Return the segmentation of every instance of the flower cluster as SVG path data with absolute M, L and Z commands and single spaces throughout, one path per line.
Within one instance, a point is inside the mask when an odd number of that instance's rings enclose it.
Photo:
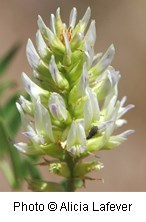
M 21 96 L 17 105 L 25 130 L 24 135 L 29 138 L 27 143 L 16 143 L 15 147 L 24 153 L 32 155 L 47 155 L 58 160 L 48 165 L 50 172 L 69 178 L 85 178 L 85 175 L 93 170 L 102 168 L 102 164 L 96 161 L 86 162 L 82 162 L 82 159 L 94 151 L 109 149 L 116 147 L 126 140 L 128 135 L 134 132 L 132 130 L 128 130 L 118 135 L 113 135 L 114 131 L 125 124 L 127 122 L 122 117 L 125 113 L 133 107 L 133 105 L 124 106 L 127 97 L 123 97 L 121 101 L 118 100 L 118 84 L 120 77 L 120 73 L 114 69 L 111 65 L 115 52 L 114 46 L 112 44 L 104 54 L 100 53 L 94 54 L 94 48 L 96 37 L 96 29 L 94 20 L 91 21 L 88 30 L 86 30 L 90 19 L 91 10 L 88 7 L 82 19 L 76 24 L 77 12 L 76 8 L 73 8 L 70 15 L 68 26 L 62 22 L 60 14 L 60 9 L 58 8 L 55 15 L 51 13 L 50 24 L 50 28 L 47 27 L 40 16 L 38 16 L 38 30 L 36 34 L 36 48 L 29 38 L 26 48 L 26 52 L 29 63 L 33 70 L 33 78 L 31 79 L 24 73 L 22 73 L 22 80 L 26 91 L 30 97 L 30 101 Z

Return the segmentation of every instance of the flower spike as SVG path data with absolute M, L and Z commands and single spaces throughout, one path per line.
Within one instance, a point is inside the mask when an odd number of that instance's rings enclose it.
M 116 135 L 114 132 L 128 122 L 123 118 L 124 114 L 135 106 L 131 104 L 125 106 L 126 96 L 119 100 L 118 97 L 118 84 L 121 76 L 120 72 L 115 70 L 111 64 L 115 54 L 115 49 L 112 43 L 104 55 L 100 52 L 95 54 L 96 30 L 96 24 L 94 19 L 90 23 L 91 10 L 89 6 L 82 18 L 77 21 L 77 9 L 74 7 L 71 11 L 68 24 L 62 20 L 60 7 L 56 10 L 56 14 L 51 14 L 50 19 L 50 28 L 45 24 L 41 16 L 38 16 L 38 30 L 36 34 L 36 49 L 29 38 L 26 48 L 26 53 L 28 61 L 32 69 L 33 78 L 29 78 L 25 73 L 22 73 L 22 80 L 25 90 L 30 95 L 30 100 L 20 96 L 19 101 L 16 105 L 21 117 L 24 130 L 23 135 L 27 138 L 27 143 L 19 142 L 14 145 L 18 150 L 28 155 L 34 155 L 38 157 L 45 155 L 52 158 L 47 160 L 42 164 L 47 165 L 50 173 L 64 177 L 64 181 L 59 184 L 50 182 L 37 181 L 31 180 L 31 188 L 36 191 L 41 191 L 42 185 L 47 184 L 47 188 L 43 190 L 50 191 L 54 190 L 52 184 L 55 185 L 55 192 L 57 188 L 62 191 L 74 191 L 85 184 L 85 180 L 91 178 L 87 174 L 95 170 L 100 170 L 104 165 L 92 158 L 90 162 L 83 158 L 90 156 L 98 157 L 93 153 L 102 150 L 111 150 L 126 141 L 128 136 L 134 132 L 132 129 Z

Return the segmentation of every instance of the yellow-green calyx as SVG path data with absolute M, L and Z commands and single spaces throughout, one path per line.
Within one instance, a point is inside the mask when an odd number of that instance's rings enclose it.
M 121 101 L 118 98 L 118 85 L 120 74 L 111 65 L 115 52 L 113 43 L 103 55 L 101 53 L 95 54 L 94 49 L 96 38 L 96 33 L 95 20 L 91 21 L 88 30 L 86 30 L 90 19 L 91 10 L 88 7 L 82 19 L 76 24 L 77 10 L 73 8 L 70 15 L 68 27 L 62 20 L 60 14 L 60 9 L 57 9 L 56 15 L 51 14 L 50 23 L 50 28 L 47 27 L 41 17 L 38 15 L 38 30 L 36 34 L 36 47 L 29 38 L 26 48 L 26 53 L 29 63 L 32 68 L 33 78 L 31 79 L 23 72 L 22 79 L 26 91 L 30 97 L 30 101 L 21 96 L 17 105 L 25 130 L 23 134 L 28 138 L 28 143 L 16 143 L 15 147 L 19 150 L 29 155 L 35 155 L 39 156 L 46 155 L 54 158 L 54 162 L 48 163 L 50 172 L 66 178 L 66 182 L 61 185 L 63 190 L 67 190 L 72 191 L 83 185 L 82 180 L 83 182 L 87 174 L 94 170 L 101 170 L 102 164 L 95 160 L 88 162 L 83 162 L 83 158 L 98 150 L 111 149 L 116 147 L 126 140 L 128 135 L 134 132 L 132 130 L 128 130 L 118 135 L 112 135 L 116 129 L 127 122 L 121 117 L 134 106 L 132 105 L 123 106 L 127 97 L 123 97 Z M 51 185 L 46 182 L 32 182 L 32 190 L 34 185 L 40 190 L 39 184 L 46 184 L 48 192 Z

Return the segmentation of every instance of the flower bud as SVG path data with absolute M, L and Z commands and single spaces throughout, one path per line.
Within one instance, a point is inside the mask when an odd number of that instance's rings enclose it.
M 66 177 L 70 177 L 70 171 L 67 164 L 63 162 L 57 163 L 59 162 L 55 163 L 51 163 L 49 166 L 49 171 L 54 174 L 56 174 L 60 176 Z
M 20 96 L 19 101 L 20 104 L 23 110 L 27 113 L 31 115 L 33 114 L 34 108 L 33 110 L 33 105 L 30 101 L 26 100 L 23 96 Z
M 60 9 L 59 7 L 56 11 L 56 20 L 55 25 L 56 29 L 56 33 L 58 37 L 59 38 L 60 38 L 64 31 L 64 27 L 63 23 L 61 19 L 60 13 Z
M 49 108 L 51 113 L 54 118 L 61 121 L 64 120 L 64 122 L 67 118 L 67 112 L 65 104 L 63 99 L 60 95 L 56 93 L 52 93 L 49 99 Z
M 92 162 L 81 162 L 76 165 L 74 169 L 74 176 L 77 177 L 83 177 L 87 174 L 95 170 L 99 170 L 103 168 L 103 165 L 101 163 L 94 161 L 90 161 Z
M 37 85 L 24 73 L 22 73 L 22 82 L 23 80 L 24 87 L 26 91 L 30 96 L 32 100 L 33 101 L 37 100 L 38 96 L 39 97 L 43 100 L 46 100 L 49 96 L 50 93 L 47 91 L 43 89 Z
M 36 43 L 38 51 L 43 61 L 45 61 L 47 64 L 49 60 L 50 62 L 51 55 L 51 51 L 47 46 L 44 40 L 40 31 L 39 29 L 36 34 Z
M 62 55 L 63 52 L 64 54 L 65 48 L 63 44 L 57 36 L 47 27 L 46 26 L 43 21 L 41 17 L 39 15 L 38 18 L 38 26 L 41 32 L 45 39 L 46 43 L 48 43 L 50 47 L 51 50 L 59 56 Z M 58 32 L 57 30 L 57 26 L 56 28 L 56 32 Z
M 75 36 L 74 34 L 74 36 L 71 40 L 71 43 L 70 43 L 72 51 L 74 51 L 78 48 L 81 47 L 84 41 L 83 42 L 84 37 L 83 33 L 79 32 L 77 32 Z
M 37 147 L 35 150 L 32 144 L 30 144 L 19 142 L 21 143 L 17 143 L 13 145 L 17 148 L 16 149 L 25 154 L 30 155 L 44 155 L 45 154 L 41 148 L 37 146 Z
M 69 85 L 67 81 L 60 73 L 55 62 L 55 59 L 53 55 L 52 55 L 49 66 L 49 69 L 53 80 L 56 84 L 59 89 L 66 90 L 68 89 Z

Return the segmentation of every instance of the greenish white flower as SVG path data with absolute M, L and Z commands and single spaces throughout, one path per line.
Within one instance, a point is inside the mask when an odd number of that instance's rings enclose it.
M 107 149 L 112 149 L 118 146 L 128 138 L 126 137 L 135 131 L 128 130 L 118 135 L 113 135 L 114 131 L 128 122 L 122 116 L 128 111 L 134 107 L 134 105 L 128 105 L 124 107 L 127 97 L 123 97 L 121 101 L 118 98 L 118 84 L 121 74 L 110 65 L 116 52 L 113 43 L 104 54 L 100 53 L 94 54 L 94 48 L 96 37 L 96 29 L 94 20 L 89 24 L 91 10 L 89 6 L 81 20 L 76 24 L 77 20 L 77 9 L 73 8 L 70 15 L 68 27 L 62 20 L 60 13 L 60 8 L 57 9 L 56 15 L 51 14 L 50 23 L 50 29 L 44 22 L 40 15 L 38 18 L 38 30 L 36 36 L 36 49 L 29 38 L 26 48 L 26 52 L 29 64 L 32 68 L 33 76 L 32 80 L 23 72 L 22 79 L 26 92 L 31 96 L 31 102 L 21 96 L 17 107 L 20 113 L 25 130 L 24 134 L 28 139 L 28 143 L 19 143 L 15 144 L 16 148 L 25 153 L 33 155 L 41 155 L 45 154 L 61 161 L 51 164 L 49 170 L 53 173 L 67 177 L 75 176 L 84 178 L 85 175 L 95 169 L 101 169 L 102 165 L 98 162 L 94 161 L 88 162 L 83 162 L 80 160 L 95 151 Z M 31 123 L 29 116 L 34 119 Z
M 86 137 L 84 128 L 82 124 L 83 123 L 77 122 L 73 122 L 68 133 L 67 140 L 67 150 L 68 150 L 74 155 L 79 155 L 85 151 L 86 151 Z
M 22 96 L 20 96 L 19 101 L 20 104 L 22 108 L 26 113 L 33 114 L 33 104 Z
M 43 89 L 32 81 L 25 73 L 22 73 L 22 79 L 24 87 L 26 91 L 30 96 L 32 100 L 32 101 L 37 100 L 38 97 L 45 98 L 43 99 L 48 98 L 50 93 L 47 91 Z
M 51 113 L 55 120 L 56 119 L 61 121 L 64 120 L 64 122 L 67 118 L 67 112 L 64 100 L 63 99 L 60 95 L 56 93 L 52 93 L 49 99 L 49 108 Z

